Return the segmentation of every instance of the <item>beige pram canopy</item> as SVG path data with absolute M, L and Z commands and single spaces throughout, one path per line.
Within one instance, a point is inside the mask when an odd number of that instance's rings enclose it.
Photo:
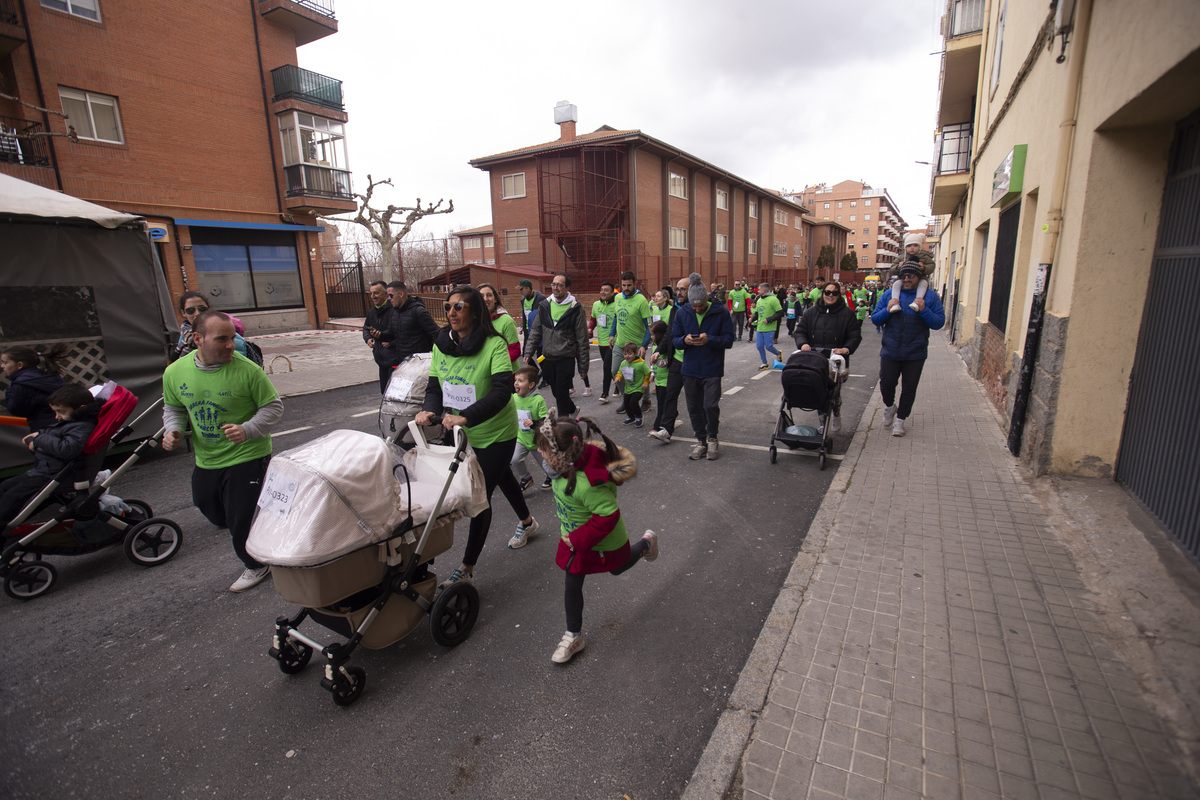
M 256 515 L 247 543 L 247 552 L 262 563 L 285 567 L 309 567 L 324 564 L 364 547 L 387 540 L 412 511 L 413 527 L 426 523 L 447 480 L 449 460 L 442 448 L 418 447 L 406 452 L 377 437 L 360 431 L 338 430 L 273 457 L 265 477 Z M 472 458 L 468 468 L 456 475 L 438 512 L 439 517 L 458 510 L 472 517 L 480 509 L 477 502 L 482 485 L 482 474 Z

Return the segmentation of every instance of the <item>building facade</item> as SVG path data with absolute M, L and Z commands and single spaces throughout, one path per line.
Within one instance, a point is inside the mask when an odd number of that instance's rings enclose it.
M 847 180 L 833 185 L 819 184 L 788 195 L 804 206 L 815 219 L 835 222 L 847 228 L 846 248 L 854 251 L 858 260 L 858 273 L 854 278 L 846 277 L 842 280 L 861 281 L 869 274 L 881 274 L 884 278 L 903 253 L 903 236 L 907 226 L 886 188 L 876 189 L 860 181 Z
M 707 282 L 730 283 L 736 278 L 790 282 L 803 279 L 804 265 L 810 256 L 809 233 L 802 206 L 637 130 L 618 130 L 605 126 L 591 133 L 577 134 L 574 107 L 561 105 L 555 110 L 560 132 L 559 140 L 471 160 L 470 164 L 488 173 L 497 266 L 534 266 L 551 271 L 565 270 L 582 291 L 594 291 L 603 279 L 616 279 L 623 270 L 633 270 L 646 287 L 659 287 L 697 270 Z
M 327 318 L 320 259 L 318 215 L 352 211 L 357 207 L 351 192 L 341 82 L 297 67 L 297 46 L 338 32 L 332 0 L 267 0 L 197 4 L 149 0 L 135 4 L 103 0 L 3 0 L 0 4 L 0 82 L 10 99 L 0 98 L 0 171 L 114 209 L 146 217 L 173 297 L 187 290 L 201 291 L 218 309 L 238 313 L 250 334 L 320 326 Z M 155 19 L 171 23 L 148 26 Z
M 491 265 L 496 263 L 495 246 L 495 239 L 491 225 L 454 232 L 460 243 L 460 250 L 464 264 L 470 264 Z
M 1038 472 L 1114 477 L 1143 503 L 1193 558 L 1200 557 L 1200 459 L 1200 426 L 1192 412 L 1200 386 L 1194 321 L 1200 283 L 1200 5 L 1191 0 L 1061 1 L 1050 6 L 1033 0 L 952 0 L 947 6 L 931 206 L 941 220 L 937 283 L 946 283 L 952 336 L 972 374 L 982 381 L 1009 429 L 1009 446 Z

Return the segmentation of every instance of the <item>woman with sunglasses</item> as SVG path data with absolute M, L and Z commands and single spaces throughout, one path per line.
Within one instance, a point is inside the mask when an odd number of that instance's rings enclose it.
M 196 349 L 194 341 L 192 321 L 200 314 L 213 307 L 201 293 L 194 291 L 186 291 L 179 299 L 178 304 L 183 319 L 180 326 L 180 333 L 178 341 L 172 351 L 172 362 Z M 235 350 L 245 356 L 247 355 L 246 341 L 243 337 L 244 329 L 242 322 L 232 315 L 228 315 L 235 328 Z
M 494 490 L 498 485 L 518 516 L 517 534 L 526 539 L 538 530 L 538 523 L 532 517 L 510 465 L 515 449 L 518 427 L 518 418 L 513 398 L 514 384 L 508 342 L 497 332 L 482 296 L 473 286 L 459 286 L 452 289 L 445 305 L 448 324 L 440 330 L 433 347 L 430 374 L 422 410 L 414 417 L 418 425 L 433 425 L 435 415 L 442 415 L 441 425 L 448 431 L 457 425 L 463 426 L 484 477 L 489 507 L 471 520 L 467 544 L 462 563 L 439 585 L 443 588 L 459 581 L 474 582 L 474 569 L 488 534 L 492 518 L 491 499 Z
M 834 281 L 827 281 L 822 287 L 820 300 L 805 312 L 796 327 L 794 337 L 799 350 L 821 350 L 825 355 L 838 354 L 846 358 L 847 368 L 849 364 L 848 356 L 854 352 L 861 342 L 861 321 L 847 303 L 841 285 Z M 840 408 L 835 408 L 831 422 L 831 432 L 840 431 Z

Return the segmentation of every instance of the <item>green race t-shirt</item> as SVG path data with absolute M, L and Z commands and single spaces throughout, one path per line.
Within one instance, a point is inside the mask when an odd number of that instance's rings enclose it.
M 810 301 L 815 304 L 819 301 L 822 295 L 822 288 L 814 287 L 808 294 Z
M 519 343 L 519 337 L 517 328 L 515 322 L 509 314 L 505 310 L 501 310 L 492 320 L 494 326 L 498 334 L 505 339 L 506 343 L 510 345 Z M 514 372 L 519 366 L 519 359 L 512 359 L 511 364 Z
M 617 325 L 614 347 L 619 348 L 629 341 L 641 346 L 647 329 L 646 321 L 650 319 L 651 315 L 650 305 L 644 295 L 636 291 L 632 297 L 626 297 L 622 292 L 616 295 L 614 300 L 616 327 Z
M 447 356 L 435 344 L 432 350 L 430 376 L 439 379 L 443 394 L 443 405 L 446 411 L 457 415 L 480 400 L 491 390 L 493 374 L 511 373 L 511 362 L 508 355 L 507 344 L 501 336 L 488 336 L 479 351 L 470 356 Z M 516 438 L 517 432 L 517 417 L 515 404 L 510 396 L 504 408 L 491 418 L 467 428 L 468 441 L 473 447 L 482 448 L 499 441 Z
M 530 450 L 534 450 L 534 426 L 537 420 L 544 419 L 547 415 L 547 406 L 543 397 L 534 391 L 529 396 L 523 397 L 514 393 L 513 398 L 518 420 L 518 428 L 517 441 Z
M 611 301 L 607 304 L 597 300 L 593 303 L 592 316 L 596 321 L 595 330 L 598 346 L 607 347 L 610 341 L 609 331 L 612 325 L 616 308 L 615 303 Z
M 655 304 L 650 304 L 650 311 L 651 313 L 649 322 L 652 326 L 655 322 L 662 321 L 666 323 L 670 320 L 671 308 L 669 304 L 664 308 L 661 308 Z
M 203 469 L 221 469 L 269 455 L 272 450 L 271 436 L 247 440 L 240 444 L 234 444 L 227 439 L 221 429 L 224 424 L 241 424 L 251 419 L 259 409 L 277 399 L 278 393 L 261 368 L 240 354 L 234 353 L 232 361 L 211 372 L 202 371 L 195 363 L 196 353 L 192 353 L 170 364 L 163 374 L 163 392 L 165 405 L 185 408 L 191 423 L 197 466 Z
M 649 355 L 649 362 L 652 366 L 653 380 L 655 386 L 665 387 L 667 383 L 669 371 L 668 359 L 664 356 L 659 355 L 659 346 L 652 344 L 652 349 Z
M 750 293 L 744 289 L 736 289 L 729 292 L 727 296 L 732 302 L 732 312 L 741 312 L 746 310 L 748 298 L 750 297 Z
M 650 371 L 645 361 L 639 358 L 632 363 L 623 359 L 620 366 L 620 371 L 624 379 L 624 391 L 628 394 L 639 394 L 643 392 L 645 383 Z
M 618 511 L 616 495 L 618 487 L 610 480 L 598 486 L 591 486 L 583 473 L 577 473 L 573 495 L 566 495 L 567 478 L 559 476 L 552 481 L 557 514 L 560 521 L 560 538 L 569 545 L 569 533 L 587 522 L 592 515 L 609 516 Z M 604 552 L 618 549 L 629 540 L 623 515 L 618 521 L 613 531 L 594 547 L 593 551 Z
M 756 328 L 757 332 L 774 331 L 778 323 L 777 321 L 767 322 L 766 320 L 783 309 L 782 308 L 777 297 L 772 294 L 767 294 L 758 300 L 755 308 L 755 312 L 757 316 Z

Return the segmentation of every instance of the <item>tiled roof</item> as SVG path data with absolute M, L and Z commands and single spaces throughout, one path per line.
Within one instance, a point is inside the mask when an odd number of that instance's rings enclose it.
M 474 159 L 470 163 L 480 162 L 526 154 L 533 154 L 540 151 L 572 146 L 582 143 L 592 143 L 609 139 L 618 139 L 641 134 L 639 130 L 628 130 L 618 131 L 605 128 L 590 133 L 582 134 L 569 141 L 556 140 Z
M 494 227 L 490 224 L 483 226 L 457 231 L 453 235 L 461 237 L 464 236 L 474 235 L 484 233 L 491 233 Z

